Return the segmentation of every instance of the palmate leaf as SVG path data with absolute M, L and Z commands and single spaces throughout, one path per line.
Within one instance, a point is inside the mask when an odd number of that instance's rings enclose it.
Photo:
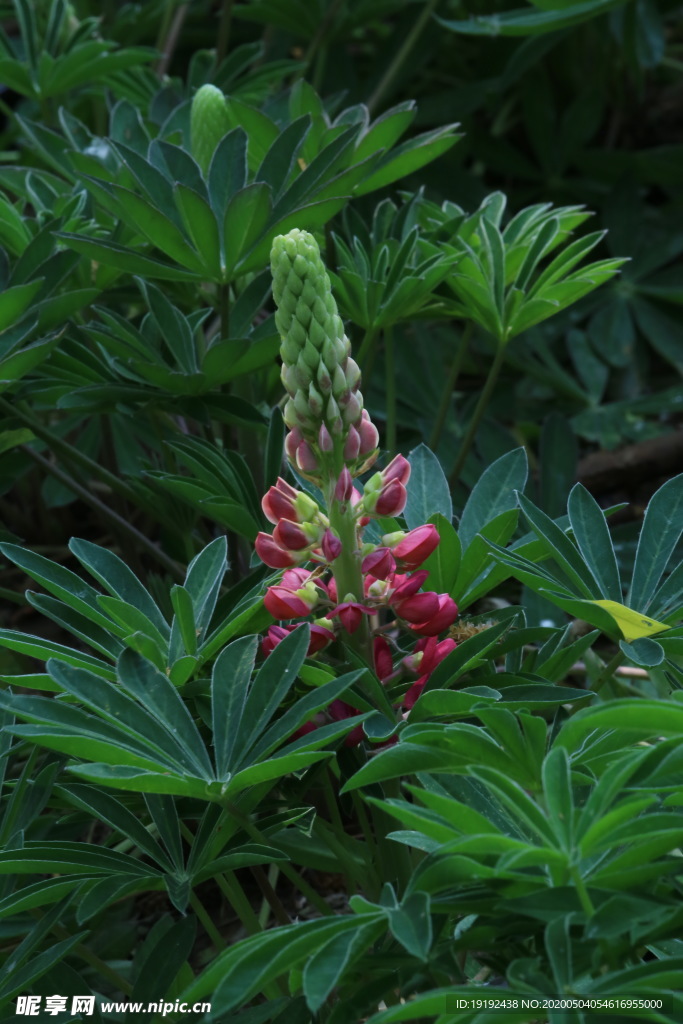
M 476 213 L 469 218 L 455 220 L 452 242 L 463 256 L 448 279 L 448 285 L 461 305 L 463 314 L 478 322 L 503 345 L 523 331 L 562 310 L 614 275 L 625 261 L 617 259 L 601 260 L 575 270 L 576 265 L 601 241 L 603 233 L 597 232 L 571 243 L 548 263 L 549 256 L 566 241 L 571 231 L 590 215 L 580 207 L 553 208 L 550 204 L 538 204 L 519 212 L 503 230 L 500 223 L 506 200 L 500 192 L 485 199 Z M 445 221 L 445 211 L 437 209 L 437 218 Z
M 281 643 L 252 680 L 257 638 L 247 638 L 229 646 L 215 664 L 213 693 L 213 719 L 217 772 L 193 719 L 178 692 L 173 674 L 179 664 L 183 671 L 180 682 L 186 679 L 181 655 L 170 674 L 153 666 L 154 654 L 141 645 L 142 634 L 126 637 L 126 642 L 141 649 L 145 656 L 127 648 L 117 659 L 117 686 L 89 671 L 55 660 L 48 662 L 49 675 L 59 689 L 79 704 L 0 693 L 0 704 L 30 724 L 7 726 L 12 733 L 87 763 L 70 764 L 69 770 L 82 778 L 106 786 L 137 792 L 191 796 L 207 801 L 236 795 L 246 788 L 273 781 L 330 756 L 331 750 L 320 749 L 339 739 L 367 716 L 360 716 L 327 726 L 283 746 L 292 733 L 356 682 L 359 672 L 340 677 L 310 691 L 279 718 L 274 718 L 296 679 L 308 650 L 308 630 L 304 626 Z M 218 540 L 190 567 L 186 581 L 184 614 L 192 613 L 193 622 L 208 622 L 225 567 L 225 544 Z M 102 576 L 119 572 L 115 563 L 102 569 Z M 200 663 L 191 657 L 190 671 Z M 242 668 L 239 661 L 244 648 L 245 658 Z
M 643 522 L 629 595 L 622 600 L 622 585 L 614 551 L 602 510 L 581 485 L 576 485 L 569 497 L 569 521 L 576 540 L 575 545 L 561 528 L 525 498 L 520 496 L 520 504 L 547 556 L 555 565 L 536 566 L 513 549 L 504 549 L 491 541 L 487 541 L 497 560 L 508 566 L 516 577 L 570 614 L 583 619 L 615 639 L 625 641 L 624 653 L 637 664 L 652 666 L 660 664 L 663 658 L 661 645 L 643 639 L 661 634 L 664 640 L 671 623 L 655 618 L 660 609 L 670 620 L 680 611 L 681 567 L 675 565 L 663 585 L 661 581 L 683 530 L 681 511 L 683 475 L 666 483 L 651 499 Z

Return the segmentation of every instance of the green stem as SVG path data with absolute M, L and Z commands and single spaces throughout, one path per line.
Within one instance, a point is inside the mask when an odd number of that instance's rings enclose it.
M 229 338 L 230 330 L 230 288 L 229 284 L 220 285 L 219 294 L 219 302 L 220 332 L 221 340 L 225 340 Z
M 227 871 L 222 875 L 215 875 L 214 879 L 238 916 L 248 934 L 251 935 L 256 934 L 263 930 L 255 913 L 243 892 L 242 888 L 233 872 Z M 287 989 L 282 980 L 278 980 L 264 985 L 263 992 L 270 999 L 275 999 L 288 993 Z
M 267 899 L 264 896 L 258 916 L 259 923 L 264 930 L 267 926 L 270 914 L 270 906 Z M 278 865 L 274 863 L 268 867 L 267 880 L 273 892 L 277 884 L 277 880 L 279 873 Z
M 327 47 L 326 42 L 329 31 L 344 0 L 333 0 L 325 16 L 322 20 L 314 37 L 304 57 L 306 64 L 310 70 L 314 58 L 317 58 L 312 83 L 314 87 L 319 91 L 327 53 Z
M 582 906 L 588 918 L 590 918 L 595 914 L 595 909 L 591 900 L 584 880 L 577 866 L 571 867 L 571 876 Z
M 358 350 L 358 354 L 356 360 L 362 371 L 366 369 L 366 364 L 370 353 L 374 348 L 379 331 L 375 326 L 366 330 L 364 337 Z
M 243 892 L 242 888 L 233 872 L 227 870 L 223 875 L 219 874 L 215 875 L 214 879 L 249 935 L 256 934 L 262 930 L 260 923 L 257 916 Z
M 386 419 L 386 430 L 385 437 L 389 458 L 392 458 L 396 451 L 397 426 L 396 421 L 396 410 L 397 404 L 394 335 L 393 326 L 385 329 L 385 339 Z
M 183 23 L 188 13 L 189 4 L 185 3 L 178 6 L 173 15 L 168 32 L 165 36 L 162 48 L 161 46 L 162 55 L 157 67 L 157 77 L 162 80 L 168 69 L 178 42 Z
M 227 944 L 217 929 L 195 892 L 192 892 L 190 896 L 190 904 L 197 917 L 214 946 L 217 951 L 222 951 L 227 948 Z
M 409 849 L 404 845 L 387 838 L 386 833 L 395 828 L 395 819 L 381 808 L 373 806 L 373 813 L 378 841 L 380 861 L 383 865 L 382 876 L 384 880 L 395 876 L 398 882 L 399 888 L 402 892 L 407 885 L 412 873 L 412 867 Z M 387 798 L 399 798 L 401 794 L 401 781 L 398 777 L 382 783 Z
M 459 451 L 458 457 L 449 477 L 449 482 L 451 486 L 457 482 L 473 443 L 481 419 L 487 407 L 494 387 L 505 359 L 505 345 L 499 344 L 486 380 Z
M 182 581 L 185 577 L 185 573 L 182 567 L 167 555 L 134 526 L 80 484 L 72 477 L 61 470 L 42 455 L 27 445 L 20 445 L 20 450 L 36 462 L 49 474 L 73 491 L 83 500 L 135 541 L 138 545 L 154 558 L 178 579 Z
M 393 59 L 367 103 L 369 111 L 373 114 L 380 101 L 393 82 L 417 41 L 436 8 L 439 0 L 431 0 L 425 3 L 419 16 L 415 21 L 410 31 L 404 39 L 403 43 L 396 53 Z
M 325 915 L 330 915 L 332 912 L 330 908 L 312 888 L 289 863 L 283 862 L 280 865 L 280 870 L 299 891 Z M 250 837 L 258 843 L 266 846 L 270 845 L 270 841 L 265 834 L 258 829 L 239 808 L 228 801 L 223 805 L 228 814 L 233 817 Z
M 114 474 L 83 453 L 79 449 L 55 435 L 49 428 L 44 426 L 33 414 L 19 408 L 18 404 L 11 404 L 5 398 L 0 398 L 0 407 L 11 416 L 23 422 L 30 427 L 33 433 L 42 440 L 54 451 L 68 462 L 75 463 L 103 481 L 115 492 L 138 506 L 140 505 L 140 498 L 131 487 Z
M 369 866 L 367 890 L 369 897 L 374 899 L 378 898 L 381 891 L 382 881 L 378 874 L 375 865 L 379 863 L 379 856 L 378 845 L 370 824 L 366 810 L 361 798 L 357 792 L 353 792 L 351 795 L 366 845 L 371 855 L 371 861 Z
M 263 869 L 260 865 L 252 865 L 249 869 L 266 901 L 268 902 L 275 917 L 279 924 L 286 925 L 291 923 L 290 917 L 276 893 Z
M 336 836 L 333 829 L 321 818 L 317 818 L 314 824 L 313 829 L 336 857 L 339 863 L 339 868 L 346 876 L 349 883 L 353 882 L 360 892 L 364 892 L 367 882 L 367 870 L 365 865 L 357 864 L 353 856 Z
M 217 41 L 215 62 L 217 68 L 225 57 L 227 53 L 231 26 L 234 0 L 223 0 L 223 3 Z
M 342 503 L 334 497 L 335 480 L 331 480 L 327 489 L 326 500 L 331 527 L 337 534 L 342 544 L 342 552 L 331 566 L 337 589 L 337 595 L 340 603 L 348 599 L 362 603 L 364 599 L 363 579 L 357 540 L 357 526 L 355 516 L 350 503 Z M 358 630 L 349 637 L 352 646 L 372 663 L 370 655 L 370 636 L 368 618 L 363 614 Z
M 345 832 L 339 809 L 336 795 L 333 788 L 329 769 L 326 769 L 322 776 L 323 786 L 325 793 L 325 797 L 330 816 L 331 822 L 335 829 L 341 834 Z
M 594 692 L 599 692 L 602 687 L 614 674 L 617 668 L 622 664 L 625 659 L 624 653 L 620 650 L 618 650 L 604 668 L 598 677 L 593 687 Z
M 439 443 L 451 404 L 454 390 L 460 374 L 474 326 L 472 321 L 468 321 L 461 334 L 457 350 L 443 389 L 429 443 L 430 448 L 435 451 Z

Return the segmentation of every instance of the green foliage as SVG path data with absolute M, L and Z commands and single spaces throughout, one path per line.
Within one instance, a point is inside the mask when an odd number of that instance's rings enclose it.
M 452 1007 L 453 997 L 663 999 L 658 1010 L 620 1006 L 618 1018 L 675 1024 L 683 1014 L 680 872 L 683 747 L 683 477 L 676 476 L 683 359 L 679 147 L 673 117 L 680 76 L 679 11 L 673 0 L 470 0 L 465 9 L 434 0 L 256 0 L 142 4 L 8 0 L 0 4 L 0 572 L 0 831 L 1 1007 L 9 1021 L 18 995 L 94 995 L 96 1022 L 106 1001 L 213 1003 L 193 1018 L 247 1024 L 388 1024 L 398 1020 L 498 1024 L 501 1014 Z M 458 602 L 460 617 L 432 639 L 415 632 L 402 603 L 373 608 L 370 642 L 343 628 L 322 567 L 316 623 L 273 628 L 263 593 L 284 583 L 252 550 L 270 514 L 261 497 L 282 477 L 324 507 L 323 496 L 288 467 L 269 263 L 272 239 L 294 227 L 315 234 L 362 378 L 363 399 L 388 454 L 405 453 L 411 469 L 404 509 L 366 526 L 368 549 L 388 535 L 433 525 L 440 542 L 422 562 L 424 590 Z M 181 1014 L 129 1011 L 127 1020 L 181 1020 Z M 540 1012 L 516 1006 L 505 1019 L 533 1022 Z

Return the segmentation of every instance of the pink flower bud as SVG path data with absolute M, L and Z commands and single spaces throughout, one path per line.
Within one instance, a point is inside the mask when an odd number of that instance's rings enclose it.
M 379 441 L 379 434 L 376 427 L 372 422 L 367 411 L 363 408 L 360 423 L 356 425 L 360 436 L 360 455 L 368 455 L 377 448 Z
M 301 567 L 296 567 L 285 570 L 280 584 L 287 589 L 294 591 L 304 586 L 311 581 L 312 571 Z M 322 585 L 320 580 L 316 579 L 315 584 L 319 586 Z
M 264 599 L 264 604 L 269 613 L 277 620 L 297 618 L 310 614 L 312 606 L 307 594 L 303 591 L 294 592 L 282 586 L 272 586 L 267 589 Z
M 362 408 L 361 400 L 356 392 L 351 391 L 342 396 L 339 396 L 338 403 L 342 413 L 344 423 L 348 425 L 358 423 L 360 419 Z
M 368 573 L 380 580 L 386 580 L 388 576 L 394 572 L 396 567 L 394 559 L 389 549 L 385 547 L 378 547 L 365 556 L 361 564 L 361 569 L 363 573 Z
M 435 636 L 451 625 L 457 616 L 458 610 L 456 603 L 448 594 L 439 594 L 438 597 L 439 609 L 423 623 L 415 623 L 411 625 L 411 629 L 418 634 L 425 636 Z
M 278 545 L 276 541 L 269 535 L 260 531 L 255 540 L 255 550 L 261 560 L 267 565 L 272 568 L 286 568 L 290 566 L 295 565 L 298 559 L 291 554 L 291 552 Z
M 393 591 L 391 597 L 391 604 L 401 601 L 417 593 L 428 577 L 429 573 L 423 569 L 410 575 L 396 575 L 393 580 Z
M 295 502 L 299 492 L 283 479 L 279 477 L 276 485 L 270 487 L 261 502 L 263 511 L 267 519 L 274 524 L 278 523 L 280 519 L 287 519 L 297 522 L 298 518 Z
M 386 484 L 382 489 L 378 495 L 374 511 L 375 515 L 392 517 L 398 515 L 404 510 L 407 499 L 407 493 L 405 487 L 399 480 L 395 479 Z
M 307 548 L 311 545 L 311 541 L 302 527 L 298 524 L 286 519 L 282 519 L 278 524 L 273 532 L 273 538 L 279 546 L 290 551 L 299 551 Z
M 327 561 L 331 562 L 338 558 L 342 551 L 342 544 L 338 536 L 329 529 L 327 529 L 324 534 L 321 547 L 324 556 Z
M 311 447 L 306 441 L 302 441 L 298 446 L 296 450 L 296 466 L 303 472 L 315 472 L 319 470 L 318 461 Z
M 403 485 L 407 485 L 411 472 L 411 466 L 407 459 L 403 456 L 398 454 L 381 473 L 382 479 L 385 484 L 393 480 L 398 479 Z
M 429 674 L 434 671 L 438 664 L 454 650 L 457 645 L 456 641 L 451 638 L 446 638 L 438 643 L 435 636 L 430 636 L 417 643 L 425 643 L 423 665 L 423 672 Z
M 434 592 L 423 592 L 412 595 L 397 603 L 394 600 L 392 604 L 398 616 L 410 623 L 423 623 L 433 617 L 439 610 L 439 596 Z
M 261 643 L 261 652 L 267 657 L 274 649 L 289 633 L 293 627 L 284 627 L 276 625 L 271 625 Z
M 364 591 L 366 596 L 378 601 L 384 600 L 389 590 L 389 583 L 385 580 L 380 580 L 367 573 L 364 578 Z
M 317 623 L 313 623 L 310 627 L 310 639 L 308 651 L 309 656 L 318 652 L 325 648 L 331 642 L 335 639 L 334 631 Z
M 338 615 L 344 628 L 349 634 L 353 634 L 359 628 L 364 614 L 372 614 L 373 609 L 365 606 L 351 599 L 350 598 L 338 605 L 335 609 L 328 613 L 329 617 Z
M 440 539 L 437 529 L 434 525 L 424 525 L 412 530 L 396 545 L 391 545 L 393 555 L 402 566 L 409 569 L 417 569 L 424 561 L 438 546 Z
M 353 461 L 358 457 L 360 451 L 361 441 L 360 435 L 354 426 L 350 426 L 343 450 L 344 459 L 348 462 Z
M 407 711 L 412 709 L 421 694 L 428 679 L 426 675 L 416 681 L 409 689 L 405 695 L 403 701 L 403 706 Z
M 292 462 L 296 462 L 296 451 L 299 445 L 303 440 L 303 436 L 298 428 L 293 428 L 286 434 L 284 447 L 287 457 Z
M 333 451 L 334 447 L 334 442 L 325 423 L 322 423 L 319 430 L 318 437 L 318 446 L 321 452 L 329 453 Z
M 393 661 L 391 648 L 385 637 L 381 636 L 376 636 L 373 640 L 373 651 L 375 670 L 376 674 L 381 681 L 386 680 L 393 672 Z
M 353 491 L 353 483 L 351 475 L 348 468 L 344 467 L 340 474 L 335 487 L 334 496 L 335 500 L 342 502 L 347 502 L 351 499 Z

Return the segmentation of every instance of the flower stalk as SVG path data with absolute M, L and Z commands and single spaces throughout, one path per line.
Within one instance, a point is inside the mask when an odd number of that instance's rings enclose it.
M 258 533 L 255 543 L 256 553 L 269 567 L 285 570 L 280 580 L 267 588 L 264 607 L 281 623 L 270 627 L 261 647 L 266 655 L 296 626 L 291 621 L 307 617 L 310 623 L 309 656 L 318 653 L 339 635 L 371 665 L 382 682 L 395 677 L 392 655 L 378 619 L 383 609 L 417 637 L 432 638 L 451 625 L 458 611 L 450 595 L 421 590 L 429 573 L 419 568 L 439 544 L 439 533 L 432 524 L 388 533 L 377 543 L 363 540 L 363 531 L 372 519 L 400 516 L 406 506 L 410 464 L 400 453 L 366 480 L 362 494 L 353 482 L 377 460 L 379 434 L 364 406 L 358 367 L 353 358 L 316 240 L 311 234 L 295 229 L 274 240 L 271 260 L 277 325 L 281 335 L 282 380 L 288 396 L 283 414 L 286 426 L 285 453 L 296 474 L 315 483 L 324 496 L 321 504 L 280 477 L 262 498 L 262 508 L 274 531 Z M 335 701 L 329 710 L 334 719 L 348 717 L 356 711 L 342 701 Z M 363 738 L 360 725 L 345 738 L 349 746 Z

